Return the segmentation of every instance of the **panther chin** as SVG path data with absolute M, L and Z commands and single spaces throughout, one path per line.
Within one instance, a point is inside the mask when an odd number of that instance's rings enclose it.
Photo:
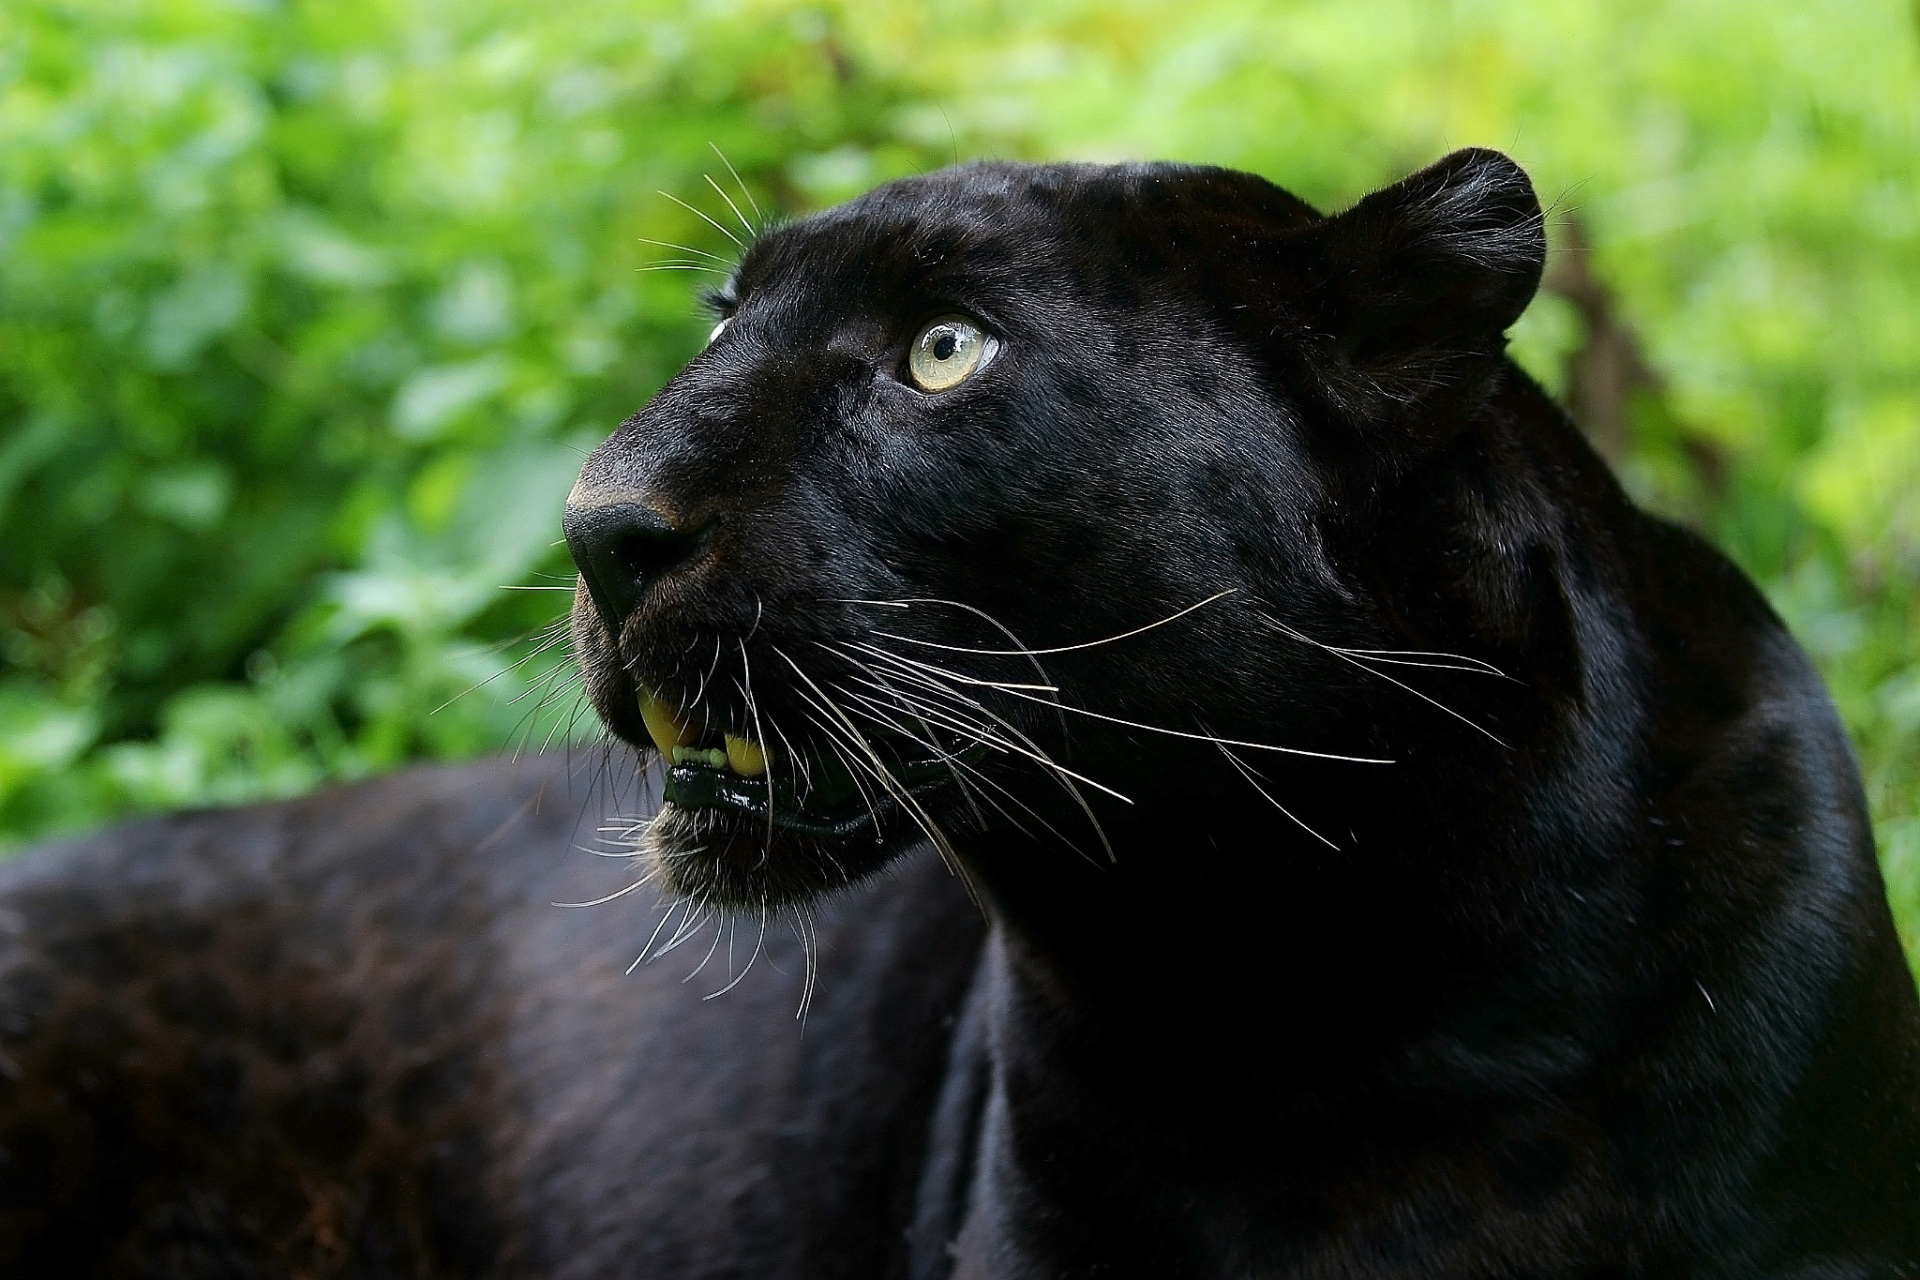
M 641 838 L 640 850 L 657 867 L 666 890 L 705 905 L 756 912 L 806 901 L 870 876 L 938 822 L 932 811 L 966 759 L 942 754 L 901 736 L 867 735 L 870 759 L 851 762 L 830 751 L 819 754 L 772 752 L 752 738 L 702 726 L 655 695 L 643 691 L 638 698 L 642 719 L 665 767 L 661 805 Z

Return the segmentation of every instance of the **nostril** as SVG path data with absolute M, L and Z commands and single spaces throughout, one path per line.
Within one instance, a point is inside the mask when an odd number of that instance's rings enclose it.
M 648 582 L 690 557 L 700 544 L 704 530 L 682 530 L 653 508 L 638 503 L 613 503 L 587 507 L 568 506 L 562 520 L 567 544 L 591 599 L 609 630 L 617 632 L 633 609 Z
M 636 578 L 644 578 L 660 573 L 686 558 L 692 549 L 695 538 L 670 529 L 658 532 L 643 532 L 629 531 L 618 536 L 609 548 L 609 554 L 616 565 L 625 573 Z

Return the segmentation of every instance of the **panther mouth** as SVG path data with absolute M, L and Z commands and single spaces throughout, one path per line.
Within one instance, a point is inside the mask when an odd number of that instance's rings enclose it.
M 704 726 L 645 689 L 638 696 L 639 711 L 648 734 L 667 766 L 662 798 L 682 809 L 729 812 L 789 831 L 813 836 L 846 837 L 877 823 L 887 812 L 952 784 L 955 765 L 966 763 L 966 754 L 947 755 L 928 750 L 923 743 L 890 735 L 868 735 L 864 745 L 870 756 L 859 778 L 838 753 L 772 754 L 764 744 L 744 736 Z

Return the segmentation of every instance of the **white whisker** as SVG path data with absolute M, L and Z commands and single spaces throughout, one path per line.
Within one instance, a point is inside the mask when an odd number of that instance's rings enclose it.
M 701 175 L 722 199 L 740 222 L 747 235 L 752 238 L 756 233 L 754 228 L 732 199 L 709 174 Z
M 1284 634 L 1297 641 L 1320 649 L 1366 672 L 1395 686 L 1434 707 L 1487 737 L 1504 748 L 1511 749 L 1501 738 L 1457 711 L 1385 672 L 1379 671 L 1354 655 L 1357 651 L 1342 650 L 1316 641 L 1276 618 L 1261 612 L 1257 615 Z
M 764 224 L 765 216 L 761 210 L 751 192 L 732 163 L 716 144 L 710 141 L 709 145 L 720 159 L 746 198 L 757 220 Z
M 683 252 L 709 259 L 730 268 L 733 262 L 725 256 L 694 247 L 638 236 L 638 242 Z
M 750 973 L 764 946 L 767 918 L 766 909 L 763 905 L 759 920 L 759 930 L 754 950 L 745 966 L 723 987 L 702 997 L 703 1001 L 717 998 L 726 994 L 735 988 Z M 731 939 L 729 946 L 731 955 Z
M 1284 816 L 1304 831 L 1332 849 L 1338 851 L 1339 846 L 1312 828 L 1285 806 L 1263 786 L 1257 775 L 1225 746 L 1219 746 L 1220 752 L 1262 797 Z
M 979 656 L 1047 656 L 1085 650 L 1118 642 L 1164 626 L 1219 600 L 1238 593 L 1239 588 L 1225 590 L 1158 620 L 1122 633 L 1096 640 L 1074 644 L 1035 649 L 1013 649 L 1001 650 L 972 648 L 943 644 L 907 636 L 875 631 L 870 634 L 885 638 L 900 640 L 924 647 Z M 852 601 L 848 603 L 908 606 L 915 603 L 936 603 L 945 604 L 950 602 L 909 598 L 905 600 L 887 602 Z
M 583 902 L 554 902 L 550 904 L 556 907 L 573 909 L 597 906 L 616 900 L 638 890 L 649 882 L 657 874 L 658 868 L 654 868 L 634 882 L 619 890 L 596 899 Z M 607 856 L 634 856 L 630 854 Z
M 747 246 L 727 228 L 719 222 L 687 202 L 664 191 L 658 193 L 698 216 L 725 236 L 744 252 Z

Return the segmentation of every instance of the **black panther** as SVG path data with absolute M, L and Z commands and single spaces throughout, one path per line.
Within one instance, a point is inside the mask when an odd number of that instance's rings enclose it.
M 1920 1277 L 1920 1004 L 1896 943 L 1851 750 L 1815 671 L 1749 582 L 1696 536 L 1636 510 L 1564 415 L 1506 356 L 1504 334 L 1537 289 L 1546 251 L 1540 203 L 1511 160 L 1461 151 L 1330 218 L 1256 177 L 1193 165 L 971 165 L 902 181 L 758 237 L 712 302 L 719 318 L 709 347 L 587 461 L 563 524 L 582 577 L 572 621 L 586 692 L 626 756 L 413 772 L 276 806 L 142 822 L 26 858 L 0 872 L 0 1253 L 13 1275 L 682 1277 Z

